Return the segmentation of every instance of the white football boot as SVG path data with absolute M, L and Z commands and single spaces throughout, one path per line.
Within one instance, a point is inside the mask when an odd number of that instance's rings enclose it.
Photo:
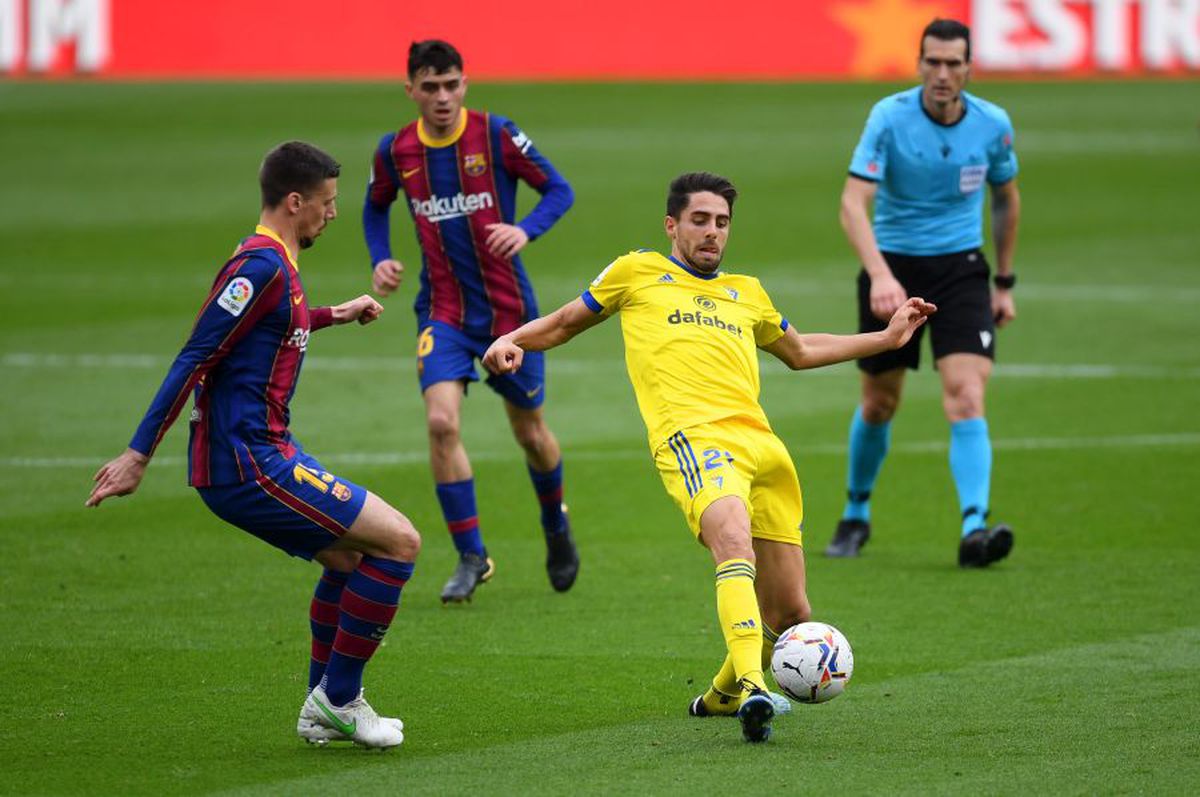
M 309 743 L 323 745 L 331 741 L 347 740 L 366 747 L 385 749 L 400 745 L 404 740 L 402 720 L 395 718 L 380 717 L 366 701 L 361 691 L 356 699 L 341 707 L 333 706 L 322 687 L 318 686 L 310 692 L 302 707 L 297 725 L 297 733 Z

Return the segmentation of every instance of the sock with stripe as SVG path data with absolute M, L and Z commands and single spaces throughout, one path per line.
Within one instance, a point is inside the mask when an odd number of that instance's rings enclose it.
M 863 420 L 861 405 L 855 410 L 850 429 L 847 501 L 843 514 L 843 519 L 867 522 L 870 518 L 869 499 L 890 444 L 890 421 L 879 424 L 871 424 Z
M 986 418 L 978 417 L 951 423 L 949 462 L 959 499 L 960 510 L 962 514 L 962 532 L 963 536 L 985 525 L 988 509 L 992 460 L 992 450 Z
M 436 484 L 436 493 L 453 542 L 459 554 L 471 553 L 487 555 L 482 539 L 476 507 L 476 501 L 473 478 L 457 482 Z
M 762 667 L 764 673 L 770 670 L 775 644 L 778 640 L 780 634 L 763 621 L 762 626 L 763 639 L 761 659 Z
M 736 681 L 743 688 L 751 686 L 766 690 L 761 663 L 762 635 L 761 617 L 754 588 L 755 566 L 745 559 L 730 559 L 719 564 L 716 569 L 716 585 L 717 611 Z
M 364 556 L 356 570 L 349 576 L 340 601 L 338 627 L 323 680 L 324 690 L 334 705 L 341 706 L 356 698 L 361 690 L 363 670 L 384 637 L 396 612 L 402 589 L 413 573 L 414 563 Z
M 310 691 L 318 685 L 324 675 L 338 627 L 340 599 L 350 574 L 332 570 L 326 568 L 317 584 L 310 606 L 310 627 L 312 636 L 309 681 L 308 687 Z
M 541 509 L 541 523 L 544 531 L 548 534 L 557 534 L 564 530 L 564 514 L 562 510 L 563 494 L 563 463 L 561 457 L 558 464 L 550 472 L 538 472 L 530 465 L 528 469 Z

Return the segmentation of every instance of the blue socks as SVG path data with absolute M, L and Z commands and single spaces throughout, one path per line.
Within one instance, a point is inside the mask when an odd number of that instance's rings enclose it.
M 541 507 L 541 524 L 546 534 L 555 534 L 561 532 L 564 527 L 564 518 L 562 510 L 563 488 L 563 465 L 561 457 L 558 464 L 552 471 L 543 473 L 536 471 L 531 467 L 527 468 Z
M 358 567 L 349 577 L 343 590 L 339 606 L 338 627 L 322 683 L 330 700 L 334 705 L 341 706 L 357 698 L 361 688 L 363 670 L 381 643 L 397 610 L 403 585 L 413 576 L 414 564 L 363 555 Z
M 985 526 L 989 500 L 992 451 L 986 418 L 980 417 L 951 423 L 949 458 L 950 467 L 957 490 L 962 517 L 962 532 L 964 536 L 972 531 Z
M 460 555 L 467 553 L 487 555 L 482 540 L 477 513 L 473 478 L 457 482 L 436 485 L 436 491 L 443 515 L 455 546 Z
M 869 504 L 870 495 L 889 447 L 891 421 L 880 424 L 869 424 L 863 419 L 861 406 L 855 412 L 851 423 L 849 441 L 848 498 L 843 515 L 844 520 L 870 521 Z

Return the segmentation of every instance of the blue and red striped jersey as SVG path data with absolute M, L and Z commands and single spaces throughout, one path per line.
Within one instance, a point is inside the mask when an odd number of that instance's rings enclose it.
M 195 396 L 189 440 L 189 485 L 199 487 L 233 484 L 255 478 L 255 464 L 274 456 L 293 457 L 298 449 L 289 430 L 289 404 L 297 383 L 310 332 L 332 324 L 332 310 L 328 307 L 309 308 L 296 264 L 280 238 L 269 228 L 259 225 L 253 235 L 241 241 L 231 258 L 221 267 L 187 341 L 175 360 L 129 445 L 150 457 L 194 389 Z
M 364 229 L 373 264 L 391 257 L 387 212 L 402 189 L 407 199 L 422 255 L 421 286 L 414 305 L 421 326 L 434 319 L 476 336 L 497 338 L 538 315 L 535 296 L 519 256 L 504 258 L 486 251 L 487 225 L 495 223 L 514 224 L 517 180 L 523 181 L 542 194 L 534 209 L 518 223 L 532 241 L 549 229 L 570 207 L 575 197 L 569 184 L 511 121 L 489 113 L 464 109 L 457 129 L 443 140 L 429 136 L 421 119 L 383 137 L 375 153 L 363 211 Z

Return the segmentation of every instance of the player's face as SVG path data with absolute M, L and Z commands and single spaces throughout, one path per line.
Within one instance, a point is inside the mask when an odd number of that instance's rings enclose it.
M 337 178 L 328 178 L 315 190 L 305 196 L 301 196 L 298 209 L 297 239 L 301 249 L 306 249 L 312 246 L 316 238 L 320 235 L 327 224 L 337 216 L 336 200 L 337 196 Z
M 923 92 L 930 101 L 939 104 L 946 104 L 956 102 L 969 77 L 970 66 L 966 59 L 967 42 L 963 39 L 956 39 L 948 41 L 926 35 L 923 41 L 919 65 L 919 70 L 923 84 Z
M 705 273 L 715 272 L 720 264 L 727 241 L 731 219 L 729 204 L 725 198 L 711 192 L 698 192 L 690 195 L 688 204 L 681 212 L 678 220 L 668 215 L 665 220 L 666 233 L 672 241 L 672 254 L 696 270 Z
M 420 70 L 412 80 L 406 83 L 406 93 L 416 104 L 425 124 L 439 133 L 449 133 L 458 122 L 466 91 L 467 79 L 459 69 L 455 67 L 445 72 L 435 73 L 431 67 Z

